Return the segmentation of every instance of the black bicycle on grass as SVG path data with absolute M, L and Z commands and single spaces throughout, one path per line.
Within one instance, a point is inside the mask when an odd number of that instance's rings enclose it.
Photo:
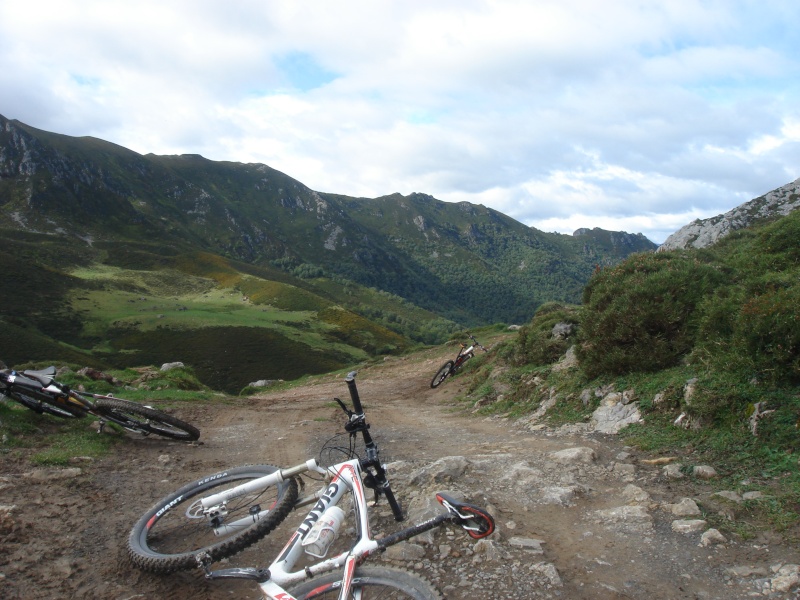
M 183 441 L 193 441 L 199 439 L 200 433 L 197 428 L 173 416 L 148 406 L 107 395 L 79 392 L 55 380 L 56 370 L 53 366 L 40 370 L 24 370 L 20 372 L 8 368 L 0 361 L 0 394 L 5 396 L 40 414 L 47 414 L 62 418 L 83 418 L 90 414 L 100 419 L 100 432 L 108 422 L 113 423 L 127 430 L 146 436 L 152 434 Z
M 447 377 L 455 375 L 458 372 L 465 362 L 474 356 L 475 348 L 479 348 L 485 352 L 489 351 L 477 341 L 475 337 L 470 334 L 467 336 L 472 340 L 473 344 L 468 347 L 462 343 L 458 353 L 454 360 L 448 360 L 437 372 L 431 381 L 430 388 L 437 388 Z

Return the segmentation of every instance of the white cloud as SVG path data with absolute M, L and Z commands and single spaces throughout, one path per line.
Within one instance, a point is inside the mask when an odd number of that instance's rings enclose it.
M 400 0 L 290 1 L 139 0 L 30 0 L 0 4 L 0 114 L 58 133 L 97 136 L 147 154 L 199 153 L 211 159 L 267 163 L 317 190 L 370 197 L 394 193 L 427 192 L 442 200 L 479 202 L 539 228 L 567 232 L 593 226 L 645 233 L 657 242 L 694 218 L 712 216 L 797 178 L 800 132 L 800 56 L 795 36 L 800 24 L 800 4 L 792 0 L 647 0 L 635 3 L 624 0 L 435 0 L 419 4 Z

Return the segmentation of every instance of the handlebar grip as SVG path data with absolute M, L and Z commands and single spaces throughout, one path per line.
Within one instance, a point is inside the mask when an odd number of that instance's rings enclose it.
M 352 371 L 346 376 L 345 380 L 348 386 L 355 413 L 360 415 L 363 414 L 363 410 L 358 391 L 356 386 L 355 377 L 357 373 L 356 371 Z

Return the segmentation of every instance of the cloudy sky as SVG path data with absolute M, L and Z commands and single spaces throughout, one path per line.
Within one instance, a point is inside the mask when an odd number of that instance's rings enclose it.
M 76 136 L 98 136 L 144 154 L 199 154 L 214 160 L 266 163 L 318 191 L 368 197 L 421 191 L 444 201 L 466 201 L 489 206 L 538 229 L 569 233 L 582 226 L 643 233 L 656 243 L 692 220 L 716 215 L 800 177 L 800 1 L 791 0 L 9 0 L 0 0 L 0 114 L 41 129 Z

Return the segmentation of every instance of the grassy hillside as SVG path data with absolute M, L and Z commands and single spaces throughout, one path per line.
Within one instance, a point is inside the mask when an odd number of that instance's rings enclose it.
M 6 362 L 67 360 L 94 366 L 123 368 L 149 363 L 184 361 L 210 386 L 234 392 L 253 380 L 287 378 L 334 369 L 376 355 L 402 352 L 414 344 L 438 344 L 460 329 L 488 323 L 528 321 L 538 306 L 549 300 L 576 301 L 596 265 L 613 264 L 635 249 L 653 249 L 654 245 L 641 237 L 592 230 L 575 237 L 540 232 L 483 206 L 445 203 L 424 194 L 366 199 L 319 193 L 267 165 L 212 161 L 196 155 L 166 156 L 143 155 L 93 137 L 78 138 L 40 130 L 0 116 L 0 263 L 7 283 L 0 299 L 0 341 Z
M 800 540 L 800 382 L 800 210 L 766 226 L 740 231 L 710 249 L 635 255 L 617 266 L 599 271 L 586 286 L 582 305 L 549 304 L 542 307 L 516 338 L 495 349 L 495 358 L 482 356 L 471 367 L 475 378 L 466 399 L 488 411 L 525 415 L 539 408 L 554 392 L 558 401 L 546 413 L 551 424 L 587 421 L 600 403 L 596 390 L 630 391 L 637 403 L 645 422 L 625 428 L 621 435 L 628 443 L 678 459 L 688 474 L 692 465 L 711 464 L 719 473 L 718 489 L 763 492 L 764 498 L 738 506 L 731 514 L 756 514 L 764 523 Z M 707 514 L 714 524 L 747 537 L 756 534 L 751 528 Z M 577 350 L 578 364 L 564 370 L 554 365 L 573 344 Z M 566 340 L 552 334 L 556 324 L 571 324 L 574 329 Z
M 417 341 L 449 335 L 458 326 L 387 293 L 327 278 L 300 279 L 272 267 L 258 267 L 187 248 L 139 243 L 97 242 L 91 245 L 79 240 L 12 231 L 0 232 L 0 265 L 5 273 L 6 291 L 0 299 L 0 344 L 6 364 L 58 361 L 104 368 L 120 368 L 180 361 L 194 368 L 202 381 L 210 387 L 236 394 L 251 381 L 262 379 L 293 379 L 302 375 L 339 369 L 379 354 L 403 352 Z

